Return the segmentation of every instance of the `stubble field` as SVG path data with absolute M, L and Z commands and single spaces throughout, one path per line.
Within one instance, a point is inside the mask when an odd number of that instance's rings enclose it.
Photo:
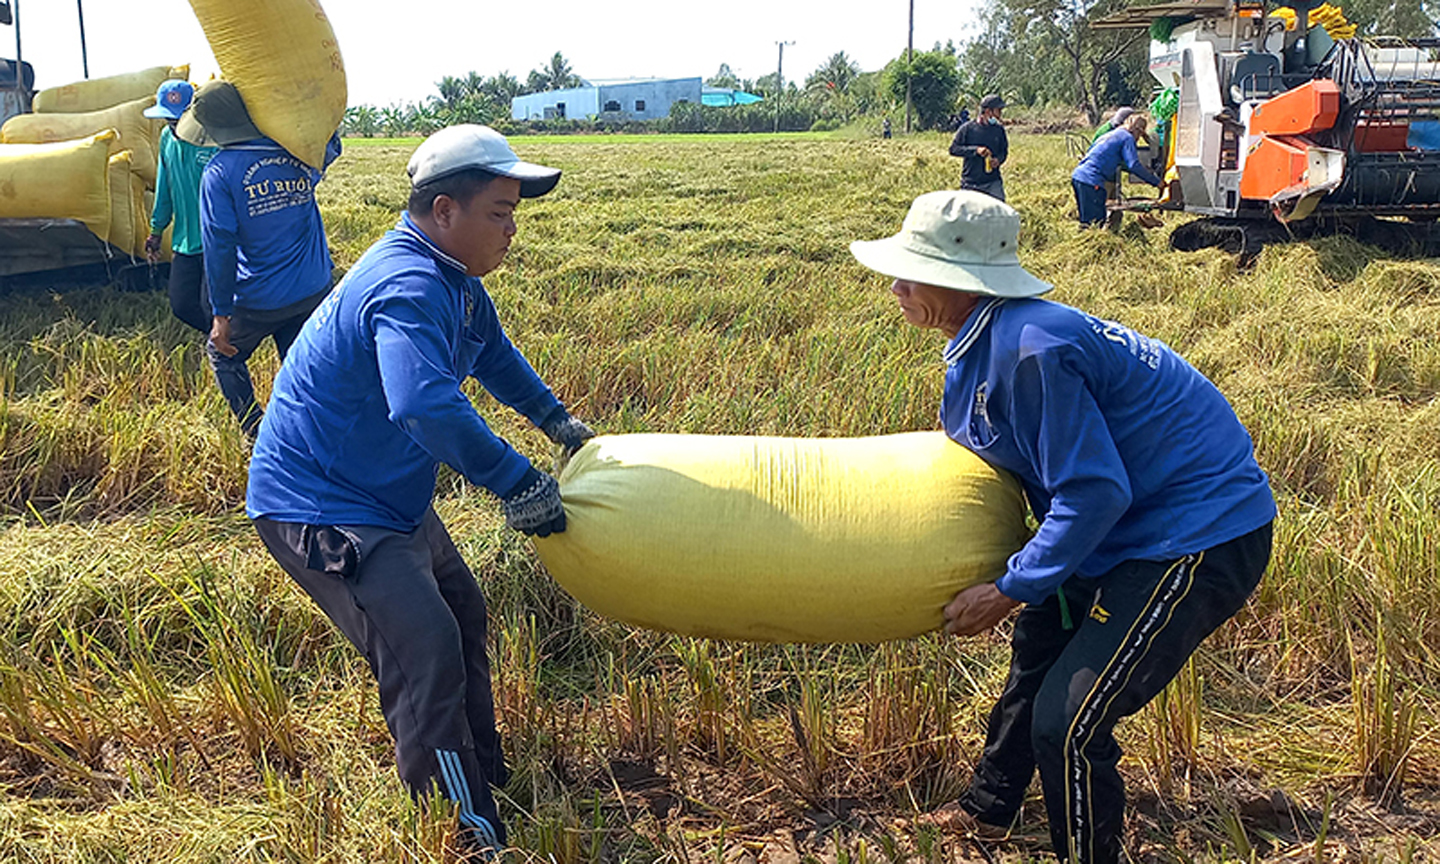
M 269 559 L 241 513 L 247 453 L 191 334 L 170 318 L 162 296 L 89 290 L 0 295 L 0 861 L 32 862 L 443 861 L 453 814 L 411 804 L 394 775 L 389 740 L 365 664 Z M 1440 861 L 1440 617 L 1440 264 L 1390 258 L 1342 237 L 1267 249 L 1247 273 L 1221 252 L 1171 253 L 1162 232 L 1081 233 L 1074 224 L 1063 141 L 1015 133 L 1005 182 L 1024 219 L 1021 259 L 1065 301 L 1169 342 L 1217 383 L 1250 429 L 1281 504 L 1274 564 L 1248 608 L 1210 640 L 1165 695 L 1121 727 L 1132 812 L 1128 848 L 1140 861 Z M 548 579 L 525 540 L 504 528 L 494 499 L 442 473 L 439 510 L 489 596 L 498 706 L 514 777 L 500 798 L 521 860 L 722 862 L 1023 860 L 1045 854 L 1044 810 L 1033 797 L 1012 840 L 984 846 L 914 826 L 914 816 L 955 796 L 979 753 L 984 717 L 1005 676 L 1005 632 L 964 642 L 936 636 L 874 647 L 737 645 L 640 632 L 590 615 Z M 519 236 L 506 265 L 486 280 L 512 338 L 571 409 L 601 431 L 853 436 L 935 428 L 944 337 L 904 326 L 882 280 L 850 259 L 848 241 L 893 234 L 915 194 L 957 184 L 959 167 L 938 135 L 888 141 L 806 137 L 517 139 L 521 156 L 566 169 L 556 194 L 521 206 Z M 395 220 L 408 192 L 403 167 L 415 142 L 352 142 L 319 190 L 337 266 L 346 267 Z M 543 465 L 553 455 L 538 432 L 472 387 L 486 421 Z M 263 396 L 277 364 L 268 349 L 252 365 Z

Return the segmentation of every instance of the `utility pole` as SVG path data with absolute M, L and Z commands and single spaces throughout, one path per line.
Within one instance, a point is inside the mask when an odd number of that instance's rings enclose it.
M 20 0 L 12 0 L 12 17 L 15 35 L 16 90 L 21 111 L 29 111 L 32 105 L 32 97 L 25 83 L 23 55 L 22 54 L 20 14 Z
M 788 45 L 794 45 L 794 41 L 777 41 L 778 48 L 776 101 L 774 121 L 774 131 L 778 133 L 780 120 L 781 102 L 784 94 L 783 81 L 783 49 Z
M 913 70 L 913 42 L 914 20 L 914 0 L 909 0 L 909 21 L 907 47 L 907 73 L 905 131 L 908 135 L 911 131 L 912 99 Z
M 79 24 L 80 44 L 82 55 L 82 70 L 84 79 L 88 79 L 88 56 L 85 38 L 85 31 L 83 9 L 83 0 L 77 0 L 77 7 Z

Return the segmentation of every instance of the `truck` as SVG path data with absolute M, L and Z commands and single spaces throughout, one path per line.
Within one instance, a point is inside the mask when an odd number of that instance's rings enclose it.
M 1149 72 L 1163 92 L 1154 105 L 1169 115 L 1156 117 L 1162 143 L 1153 156 L 1153 167 L 1166 181 L 1158 200 L 1121 202 L 1123 209 L 1180 211 L 1200 216 L 1171 233 L 1171 247 L 1187 250 L 1217 245 L 1252 259 L 1267 241 L 1344 232 L 1398 251 L 1417 250 L 1430 255 L 1440 248 L 1435 222 L 1440 215 L 1440 63 L 1435 62 L 1439 39 L 1360 38 L 1338 8 L 1315 0 L 1295 0 L 1279 6 L 1241 0 L 1164 0 L 1154 5 L 1133 7 L 1095 22 L 1098 28 L 1144 27 L 1150 29 Z
M 168 264 L 151 265 L 143 259 L 103 241 L 78 220 L 57 218 L 0 218 L 0 289 L 30 285 L 61 287 L 101 284 L 117 284 L 129 290 L 141 290 L 164 284 Z M 9 26 L 15 34 L 15 60 L 0 58 L 0 125 L 14 115 L 31 112 L 35 88 L 35 69 L 22 59 L 20 0 L 0 0 L 0 27 Z M 81 26 L 82 52 L 84 36 L 82 17 Z

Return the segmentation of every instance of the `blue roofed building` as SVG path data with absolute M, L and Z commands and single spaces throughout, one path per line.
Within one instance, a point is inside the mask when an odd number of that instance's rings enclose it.
M 522 95 L 512 99 L 512 120 L 584 119 L 591 117 L 602 120 L 627 121 L 653 120 L 668 117 L 674 104 L 735 105 L 761 101 L 761 97 L 735 90 L 703 87 L 701 77 L 672 79 L 632 79 L 586 82 L 584 86 Z

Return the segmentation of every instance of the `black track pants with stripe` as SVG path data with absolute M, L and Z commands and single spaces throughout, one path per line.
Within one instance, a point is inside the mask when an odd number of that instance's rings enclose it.
M 1021 610 L 1013 630 L 1011 670 L 1004 690 L 990 717 L 986 745 L 969 790 L 960 798 L 963 807 L 987 823 L 1008 824 L 1018 812 L 1036 767 L 1040 772 L 1053 847 L 1058 858 L 1081 864 L 1108 864 L 1119 859 L 1125 801 L 1123 783 L 1116 767 L 1122 752 L 1112 734 L 1117 721 L 1140 710 L 1172 680 L 1206 636 L 1235 614 L 1258 584 L 1271 556 L 1271 525 L 1208 550 L 1170 562 L 1130 561 L 1095 579 L 1072 578 L 1063 586 L 1074 629 L 1063 628 L 1060 600 L 1055 596 Z
M 371 526 L 312 526 L 256 518 L 257 531 L 274 558 L 365 656 L 378 683 L 382 710 L 396 744 L 396 762 L 401 779 L 415 795 L 425 795 L 435 789 L 458 805 L 460 821 L 476 847 L 503 847 L 506 836 L 489 786 L 504 786 L 507 776 L 494 719 L 490 672 L 486 649 L 487 613 L 483 593 L 433 509 L 415 531 L 407 533 Z

